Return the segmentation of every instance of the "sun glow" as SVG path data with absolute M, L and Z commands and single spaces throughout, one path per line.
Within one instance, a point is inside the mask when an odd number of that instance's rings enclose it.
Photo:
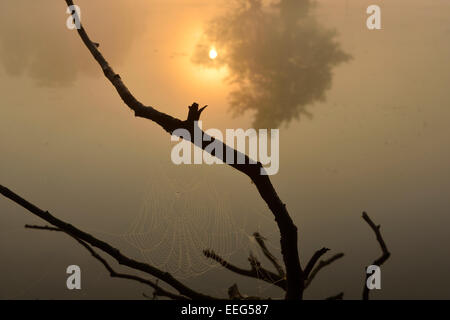
M 217 58 L 218 54 L 215 48 L 211 48 L 210 52 L 209 50 L 209 55 L 210 59 L 214 60 L 215 59 Z

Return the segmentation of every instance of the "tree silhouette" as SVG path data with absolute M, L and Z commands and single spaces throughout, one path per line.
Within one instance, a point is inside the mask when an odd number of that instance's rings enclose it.
M 229 165 L 249 177 L 273 214 L 280 233 L 281 252 L 283 260 L 283 267 L 265 245 L 263 237 L 256 232 L 254 236 L 263 253 L 273 265 L 277 272 L 270 271 L 262 266 L 260 262 L 251 254 L 249 258 L 250 269 L 244 269 L 231 264 L 218 255 L 211 249 L 205 248 L 204 255 L 208 258 L 214 260 L 232 272 L 271 283 L 285 290 L 285 300 L 301 300 L 305 290 L 319 271 L 344 256 L 341 252 L 325 260 L 319 260 L 330 250 L 326 248 L 319 249 L 303 267 L 299 257 L 297 228 L 290 216 L 286 206 L 279 197 L 270 180 L 269 176 L 260 174 L 262 167 L 262 163 L 251 164 L 247 156 L 222 143 L 224 149 L 222 155 L 232 151 L 235 159 L 239 156 L 244 156 L 245 164 L 237 164 L 237 161 Z M 93 257 L 102 263 L 112 277 L 122 278 L 141 282 L 153 288 L 155 296 L 162 296 L 173 299 L 220 299 L 196 291 L 177 280 L 171 274 L 146 263 L 131 259 L 109 244 L 87 233 L 41 209 L 7 188 L 0 185 L 0 194 L 10 199 L 40 218 L 47 222 L 51 226 L 26 226 L 27 228 L 51 231 L 64 232 L 73 238 L 89 251 Z M 180 120 L 162 112 L 153 107 L 144 105 L 133 96 L 120 77 L 114 71 L 100 52 L 98 43 L 91 41 L 85 29 L 82 25 L 78 32 L 81 39 L 101 68 L 105 76 L 112 84 L 125 104 L 134 112 L 135 116 L 153 121 L 170 134 L 174 133 L 175 129 L 187 129 L 194 136 L 195 121 L 199 120 L 202 113 L 205 109 L 194 103 L 188 108 L 187 120 Z M 171 287 L 170 291 L 164 288 L 157 282 L 143 277 L 116 272 L 106 260 L 96 252 L 94 247 L 113 258 L 120 264 L 154 277 Z M 383 252 L 383 256 L 374 263 L 380 265 L 388 259 L 389 253 L 378 228 L 364 212 L 363 218 L 375 232 Z M 236 284 L 229 288 L 229 298 L 233 299 L 260 298 L 258 297 L 248 297 L 240 293 Z M 369 293 L 365 285 L 363 299 L 369 299 Z M 202 141 L 200 147 L 204 150 L 209 143 Z M 74 5 L 72 0 L 65 0 L 69 7 Z M 330 298 L 337 299 L 342 298 L 343 294 L 342 293 Z
M 334 67 L 350 60 L 351 56 L 344 52 L 335 38 L 337 33 L 321 25 L 314 14 L 310 14 L 316 2 L 312 0 L 280 0 L 265 6 L 262 0 L 237 0 L 237 5 L 222 15 L 216 16 L 207 24 L 202 36 L 196 46 L 192 62 L 205 67 L 214 68 L 227 67 L 228 72 L 227 81 L 235 86 L 229 96 L 230 108 L 236 116 L 250 110 L 254 116 L 253 126 L 261 128 L 272 128 L 287 124 L 293 119 L 313 116 L 307 108 L 316 102 L 325 100 L 325 93 L 331 86 Z M 216 60 L 209 59 L 208 54 L 212 43 L 220 53 Z

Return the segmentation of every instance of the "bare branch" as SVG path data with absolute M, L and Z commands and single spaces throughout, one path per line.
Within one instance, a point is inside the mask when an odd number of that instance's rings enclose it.
M 336 254 L 330 258 L 325 260 L 320 260 L 318 264 L 310 273 L 305 283 L 305 288 L 306 288 L 310 285 L 312 281 L 320 270 L 336 261 L 337 260 L 343 257 L 344 257 L 344 253 L 340 253 Z
M 286 291 L 286 280 L 278 275 L 261 267 L 259 262 L 251 255 L 249 259 L 251 266 L 250 270 L 240 268 L 228 262 L 211 250 L 204 250 L 203 252 L 206 257 L 211 259 L 217 262 L 227 269 L 237 274 L 262 280 L 269 283 L 277 286 Z
M 257 231 L 253 234 L 255 238 L 263 253 L 267 258 L 274 266 L 276 270 L 277 270 L 280 277 L 283 278 L 285 277 L 285 273 L 283 268 L 279 263 L 277 259 L 268 249 L 265 244 L 265 238 L 261 236 Z
M 236 160 L 239 154 L 244 157 L 245 163 L 241 164 L 236 161 L 229 165 L 248 176 L 256 186 L 259 193 L 274 215 L 276 221 L 280 231 L 280 238 L 281 250 L 286 269 L 287 284 L 286 299 L 301 299 L 303 294 L 305 277 L 304 277 L 299 258 L 297 228 L 293 222 L 288 212 L 285 204 L 281 201 L 270 180 L 268 175 L 261 175 L 263 168 L 261 163 L 251 164 L 248 156 L 222 143 L 224 150 L 223 155 L 229 154 L 233 154 Z M 140 117 L 148 119 L 158 124 L 169 133 L 173 133 L 177 129 L 182 128 L 188 130 L 193 137 L 194 126 L 192 120 L 200 117 L 201 112 L 205 108 L 199 109 L 193 105 L 193 110 L 190 117 L 185 121 L 180 120 L 143 104 L 136 99 L 125 85 L 119 75 L 114 72 L 114 71 L 100 52 L 98 48 L 90 39 L 83 26 L 82 24 L 77 31 L 81 39 L 101 68 L 105 76 L 113 85 L 124 102 L 130 109 L 134 111 L 136 117 Z M 205 141 L 201 141 L 199 147 L 204 149 L 208 146 L 209 142 Z M 65 0 L 69 7 L 74 5 L 72 0 Z M 207 136 L 203 131 L 200 131 L 202 135 Z M 73 14 L 76 18 L 77 13 L 73 11 Z M 215 156 L 214 152 L 210 151 L 211 155 Z
M 376 238 L 380 246 L 382 251 L 382 255 L 371 264 L 380 267 L 390 256 L 390 252 L 389 252 L 381 234 L 380 230 L 381 226 L 380 225 L 376 225 L 370 218 L 366 212 L 363 212 L 362 217 L 367 223 L 374 232 L 376 236 Z M 367 280 L 369 276 L 370 275 L 366 274 L 366 279 L 364 283 L 363 294 L 363 300 L 369 300 L 369 291 L 370 291 L 367 286 Z
M 68 235 L 79 243 L 90 252 L 93 257 L 102 263 L 102 264 L 109 272 L 111 277 L 132 280 L 148 285 L 154 289 L 154 297 L 158 296 L 165 297 L 176 300 L 191 300 L 184 296 L 175 294 L 166 290 L 161 287 L 155 282 L 151 281 L 138 276 L 116 272 L 109 264 L 106 260 L 93 250 L 92 247 L 83 241 L 59 228 L 52 227 L 48 226 L 25 225 L 25 228 L 39 230 L 62 232 Z
M 305 273 L 305 277 L 308 278 L 310 273 L 317 262 L 320 258 L 322 256 L 331 249 L 326 248 L 322 248 L 314 253 L 307 265 L 304 272 Z
M 98 248 L 112 257 L 120 264 L 146 273 L 158 278 L 171 286 L 178 291 L 182 295 L 194 299 L 202 300 L 209 299 L 214 299 L 213 297 L 199 293 L 181 283 L 173 277 L 170 273 L 162 271 L 148 264 L 134 260 L 122 254 L 119 250 L 87 233 L 51 215 L 48 211 L 44 211 L 29 202 L 0 184 L 0 194 L 11 200 L 26 209 L 30 212 L 35 215 L 76 238 L 85 242 L 94 247 Z
M 98 254 L 87 244 L 83 241 L 80 240 L 75 237 L 72 237 L 76 240 L 90 252 L 92 256 L 102 263 L 106 269 L 110 272 L 110 276 L 114 278 L 120 278 L 125 279 L 132 280 L 148 285 L 154 289 L 153 296 L 167 297 L 171 299 L 178 300 L 190 300 L 186 296 L 178 295 L 166 290 L 160 286 L 155 282 L 138 276 L 116 272 L 108 263 L 107 261 Z
M 65 232 L 62 229 L 54 227 L 46 226 L 30 225 L 26 224 L 28 225 L 25 225 L 25 228 L 29 229 L 42 230 L 48 231 L 61 232 Z

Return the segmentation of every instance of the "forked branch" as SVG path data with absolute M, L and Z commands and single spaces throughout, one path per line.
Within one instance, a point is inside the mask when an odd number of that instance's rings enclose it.
M 329 258 L 324 260 L 320 260 L 316 267 L 310 272 L 305 284 L 305 288 L 309 287 L 312 281 L 319 272 L 320 271 L 327 266 L 331 264 L 337 260 L 343 257 L 344 257 L 344 253 L 338 253 Z
M 286 279 L 279 276 L 279 275 L 272 272 L 262 267 L 258 261 L 250 254 L 249 260 L 251 267 L 250 269 L 244 269 L 236 266 L 230 263 L 217 254 L 211 250 L 204 250 L 203 252 L 206 257 L 215 261 L 221 265 L 225 268 L 237 274 L 261 280 L 282 288 L 284 290 L 286 290 Z
M 261 236 L 257 231 L 253 234 L 255 238 L 263 253 L 267 258 L 274 266 L 278 273 L 281 278 L 285 278 L 285 272 L 283 268 L 279 263 L 277 258 L 269 251 L 265 243 L 265 238 Z
M 202 294 L 186 286 L 174 278 L 170 273 L 162 271 L 146 263 L 140 262 L 123 255 L 120 251 L 109 244 L 79 229 L 74 226 L 59 219 L 50 214 L 48 211 L 44 211 L 21 197 L 4 186 L 0 185 L 0 194 L 11 200 L 26 209 L 30 212 L 58 229 L 62 230 L 66 233 L 79 240 L 99 249 L 112 257 L 120 264 L 148 274 L 157 278 L 166 283 L 178 291 L 180 295 L 199 300 L 214 299 L 213 297 Z
M 147 285 L 154 289 L 153 297 L 161 296 L 162 297 L 166 297 L 175 300 L 191 300 L 184 296 L 175 294 L 163 288 L 153 281 L 134 275 L 116 272 L 105 259 L 94 250 L 90 245 L 76 237 L 68 233 L 61 229 L 53 227 L 47 226 L 38 226 L 26 225 L 25 227 L 29 229 L 42 230 L 60 232 L 66 233 L 67 234 L 81 244 L 84 248 L 88 250 L 91 255 L 103 265 L 109 273 L 111 277 L 115 278 L 119 278 L 136 281 Z

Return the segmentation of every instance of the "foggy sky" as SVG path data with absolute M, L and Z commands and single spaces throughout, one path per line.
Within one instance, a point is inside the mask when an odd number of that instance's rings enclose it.
M 65 13 L 66 5 L 64 1 L 55 1 L 49 0 L 39 1 L 17 0 L 12 6 L 10 1 L 0 1 L 0 21 L 2 22 L 0 30 L 0 66 L 11 76 L 18 76 L 25 75 L 31 78 L 38 84 L 44 86 L 66 86 L 72 84 L 80 73 L 94 74 L 95 70 L 83 54 L 85 50 L 73 39 L 71 30 L 64 28 L 68 14 L 60 14 Z M 98 27 L 92 35 L 94 42 L 96 37 L 105 42 L 114 39 L 114 44 L 108 47 L 110 59 L 118 65 L 123 62 L 133 42 L 141 35 L 146 23 L 147 11 L 142 1 L 133 1 L 132 7 L 127 0 L 116 0 L 106 4 L 98 1 L 78 2 L 82 6 L 81 16 L 82 20 L 96 17 L 101 19 L 101 24 L 96 24 L 92 18 L 89 25 Z

